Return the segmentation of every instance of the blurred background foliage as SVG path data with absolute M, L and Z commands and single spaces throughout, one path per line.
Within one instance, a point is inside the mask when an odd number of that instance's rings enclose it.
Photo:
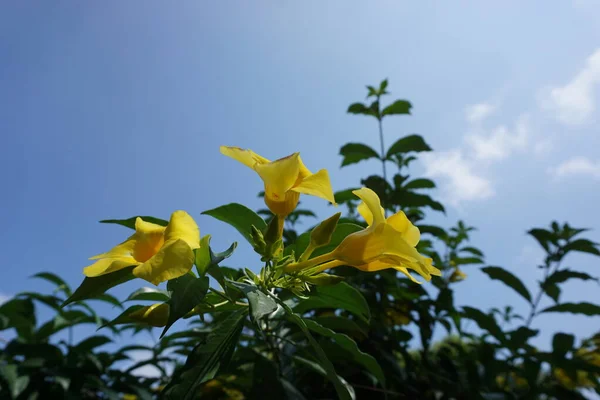
M 421 135 L 413 134 L 395 139 L 385 134 L 384 122 L 387 118 L 410 115 L 411 102 L 401 99 L 389 101 L 388 80 L 367 88 L 366 102 L 350 104 L 347 113 L 372 118 L 375 147 L 365 143 L 347 143 L 340 148 L 341 168 L 367 162 L 381 162 L 381 174 L 364 177 L 354 187 L 335 193 L 336 200 L 345 209 L 330 246 L 336 245 L 355 225 L 366 226 L 356 212 L 357 200 L 351 191 L 363 185 L 377 192 L 388 215 L 402 210 L 421 231 L 420 252 L 431 256 L 444 275 L 420 286 L 393 270 L 365 273 L 344 266 L 333 271 L 345 281 L 334 286 L 318 286 L 306 299 L 292 303 L 292 293 L 278 293 L 304 320 L 349 391 L 358 399 L 581 399 L 600 393 L 600 334 L 579 340 L 560 322 L 562 313 L 579 314 L 582 319 L 600 316 L 600 304 L 561 302 L 561 285 L 570 280 L 583 280 L 597 286 L 598 278 L 564 264 L 570 254 L 578 252 L 600 257 L 599 245 L 585 238 L 586 229 L 572 227 L 567 223 L 551 222 L 547 227 L 534 227 L 526 233 L 545 251 L 545 257 L 530 268 L 539 268 L 540 279 L 537 287 L 527 287 L 518 276 L 499 266 L 488 265 L 483 251 L 470 242 L 470 233 L 476 228 L 461 220 L 446 228 L 421 223 L 428 213 L 445 213 L 444 205 L 429 193 L 437 187 L 433 180 L 410 175 L 410 165 L 421 153 L 433 150 Z M 102 292 L 92 300 L 74 301 L 61 307 L 74 294 L 68 284 L 56 274 L 42 272 L 34 276 L 56 286 L 51 294 L 22 292 L 0 306 L 1 351 L 0 356 L 0 399 L 150 399 L 160 397 L 163 387 L 186 370 L 184 359 L 197 357 L 198 342 L 212 347 L 209 333 L 228 331 L 235 305 L 224 311 L 211 306 L 222 300 L 215 292 L 206 294 L 204 305 L 187 316 L 187 328 L 164 336 L 153 345 L 129 344 L 119 347 L 119 343 L 154 329 L 127 317 L 141 306 L 126 307 L 126 302 L 169 301 L 171 292 L 154 288 L 141 288 L 124 301 Z M 216 374 L 186 398 L 221 399 L 326 399 L 338 397 L 312 345 L 297 323 L 284 318 L 268 318 L 261 321 L 245 320 L 238 343 L 229 343 Z M 524 306 L 482 310 L 476 305 L 456 307 L 453 296 L 469 273 L 469 268 L 479 268 L 490 277 L 489 296 L 494 296 L 496 285 L 506 285 L 525 301 Z M 284 234 L 286 250 L 299 254 L 307 246 L 309 233 L 298 232 L 298 223 L 317 225 L 317 215 L 300 205 L 287 219 Z M 542 313 L 556 314 L 556 328 L 550 349 L 538 349 L 530 343 L 540 332 L 532 327 L 533 320 Z M 122 311 L 118 318 L 110 319 L 96 313 L 93 302 L 105 302 Z M 73 329 L 80 324 L 103 328 L 86 337 L 74 337 Z M 146 365 L 154 366 L 161 373 L 152 377 L 140 377 L 132 371 Z M 47 321 L 36 321 L 36 309 L 41 305 L 54 310 L 54 316 Z M 220 266 L 222 273 L 236 280 L 242 272 Z M 146 351 L 149 356 L 141 361 L 130 356 L 134 351 Z M 258 211 L 268 223 L 273 216 L 266 208 Z M 123 369 L 121 362 L 130 360 L 130 366 Z M 551 306 L 541 307 L 543 298 Z

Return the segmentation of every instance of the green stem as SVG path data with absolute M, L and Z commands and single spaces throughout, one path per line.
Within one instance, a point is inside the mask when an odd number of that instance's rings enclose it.
M 330 261 L 335 258 L 333 255 L 334 251 L 313 258 L 308 260 L 290 264 L 285 267 L 284 270 L 287 273 L 293 272 L 297 272 L 304 269 L 318 265 L 325 262 Z

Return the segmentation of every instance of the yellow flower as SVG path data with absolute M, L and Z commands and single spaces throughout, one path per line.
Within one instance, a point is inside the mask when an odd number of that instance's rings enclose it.
M 407 270 L 412 269 L 429 281 L 432 275 L 440 276 L 441 272 L 432 265 L 432 259 L 422 256 L 415 248 L 420 238 L 420 232 L 408 219 L 402 210 L 386 219 L 377 194 L 367 187 L 352 192 L 363 201 L 359 206 L 358 210 L 369 225 L 366 229 L 349 235 L 330 253 L 296 264 L 291 264 L 286 267 L 286 272 L 297 271 L 323 263 L 316 272 L 342 265 L 348 265 L 367 272 L 373 272 L 385 269 L 393 268 L 405 274 L 412 280 L 418 283 Z
M 166 303 L 159 303 L 144 307 L 128 315 L 133 321 L 143 322 L 155 327 L 162 327 L 166 325 L 168 321 L 169 313 L 169 305 Z
M 189 272 L 194 264 L 194 249 L 200 248 L 200 238 L 199 229 L 196 223 L 190 215 L 184 211 L 176 211 L 171 216 L 169 224 L 165 227 L 144 221 L 138 217 L 135 223 L 136 232 L 126 240 L 109 251 L 91 258 L 99 260 L 84 269 L 84 274 L 88 277 L 96 277 L 117 271 L 130 266 L 134 266 L 133 275 L 157 285 L 161 282 L 179 277 Z
M 467 275 L 461 270 L 459 268 L 455 268 L 449 279 L 450 282 L 458 282 L 463 280 L 466 279 Z
M 327 170 L 323 169 L 314 174 L 305 167 L 298 152 L 272 162 L 250 150 L 245 150 L 237 147 L 220 146 L 221 153 L 234 159 L 253 169 L 264 182 L 265 196 L 265 203 L 274 215 L 287 216 L 296 208 L 301 193 L 316 196 L 329 201 L 335 205 L 333 192 Z

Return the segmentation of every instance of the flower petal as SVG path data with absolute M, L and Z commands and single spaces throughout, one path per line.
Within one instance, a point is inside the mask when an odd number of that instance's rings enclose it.
M 358 213 L 363 217 L 369 226 L 372 225 L 373 220 L 373 216 L 370 210 L 366 204 L 366 203 L 361 201 L 357 208 Z M 382 206 L 381 209 L 382 214 L 386 214 Z
M 255 164 L 260 164 L 269 163 L 269 160 L 255 153 L 251 150 L 247 149 L 247 150 L 237 147 L 224 146 L 220 146 L 220 151 L 222 154 L 232 158 L 240 162 L 249 167 L 254 169 Z
M 196 249 L 200 247 L 200 232 L 198 226 L 192 217 L 185 211 L 177 210 L 171 216 L 170 221 L 165 231 L 164 238 L 165 242 L 180 239 L 186 242 L 192 249 Z
M 163 238 L 165 227 L 145 221 L 138 217 L 135 223 L 136 232 L 126 240 L 107 252 L 90 258 L 90 259 L 115 258 L 132 257 L 139 262 L 144 262 L 154 255 L 160 248 L 163 244 Z
M 137 277 L 157 285 L 161 282 L 176 278 L 182 276 L 190 271 L 193 265 L 194 259 L 194 254 L 190 246 L 183 240 L 179 239 L 168 242 L 161 248 L 159 252 L 147 261 L 133 269 L 133 274 Z
M 299 175 L 300 165 L 298 152 L 294 154 L 266 164 L 256 164 L 254 168 L 265 184 L 265 196 L 270 198 L 274 201 L 283 201 L 285 194 L 293 187 L 297 180 Z
M 376 193 L 372 190 L 368 188 L 364 187 L 363 188 L 355 190 L 351 192 L 361 199 L 366 205 L 370 211 L 373 217 L 373 224 L 375 225 L 380 224 L 385 222 L 385 215 L 381 206 L 380 200 Z
M 99 276 L 120 270 L 127 267 L 136 265 L 141 264 L 131 257 L 123 257 L 121 258 L 104 258 L 99 260 L 93 264 L 89 266 L 84 268 L 83 272 L 85 276 L 90 277 L 95 277 Z
M 166 325 L 168 321 L 169 313 L 169 304 L 165 303 L 159 303 L 144 307 L 130 314 L 129 313 L 129 318 L 136 321 L 143 322 L 155 327 L 162 327 Z
M 403 237 L 408 244 L 414 247 L 417 245 L 420 239 L 420 232 L 418 228 L 412 224 L 403 211 L 400 211 L 395 214 L 387 218 L 387 223 L 391 225 L 395 229 L 402 234 Z
M 322 198 L 336 205 L 332 188 L 327 170 L 323 169 L 302 179 L 300 183 L 291 189 L 293 191 Z

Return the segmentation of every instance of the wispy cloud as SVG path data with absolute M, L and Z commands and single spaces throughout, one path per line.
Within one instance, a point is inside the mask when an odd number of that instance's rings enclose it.
M 541 96 L 540 101 L 542 107 L 552 112 L 559 121 L 567 125 L 577 125 L 589 122 L 590 118 L 595 110 L 596 106 L 595 96 L 597 95 L 597 87 L 600 83 L 600 47 L 587 59 L 584 66 L 573 78 L 570 82 L 563 86 L 553 87 L 548 90 Z
M 486 102 L 475 104 L 466 107 L 465 112 L 466 121 L 472 124 L 476 124 L 480 123 L 496 111 L 496 106 Z
M 528 143 L 530 128 L 529 130 L 528 117 L 522 114 L 517 120 L 513 129 L 509 130 L 506 126 L 500 125 L 492 129 L 488 132 L 480 129 L 470 133 L 466 137 L 466 141 L 473 151 L 472 154 L 475 159 L 483 161 L 498 161 L 507 157 L 517 150 L 521 150 L 525 149 Z
M 595 162 L 585 157 L 578 156 L 570 159 L 558 165 L 558 166 L 549 168 L 549 173 L 557 179 L 559 179 L 571 176 L 578 175 L 590 176 L 596 179 L 600 179 L 600 161 Z
M 489 198 L 494 195 L 494 190 L 490 181 L 476 173 L 473 164 L 464 158 L 461 150 L 457 149 L 445 152 L 439 152 L 424 155 L 423 158 L 426 168 L 426 175 L 435 178 L 444 178 L 448 181 L 442 188 L 442 196 L 446 198 L 452 205 L 457 206 L 464 201 L 480 200 Z

